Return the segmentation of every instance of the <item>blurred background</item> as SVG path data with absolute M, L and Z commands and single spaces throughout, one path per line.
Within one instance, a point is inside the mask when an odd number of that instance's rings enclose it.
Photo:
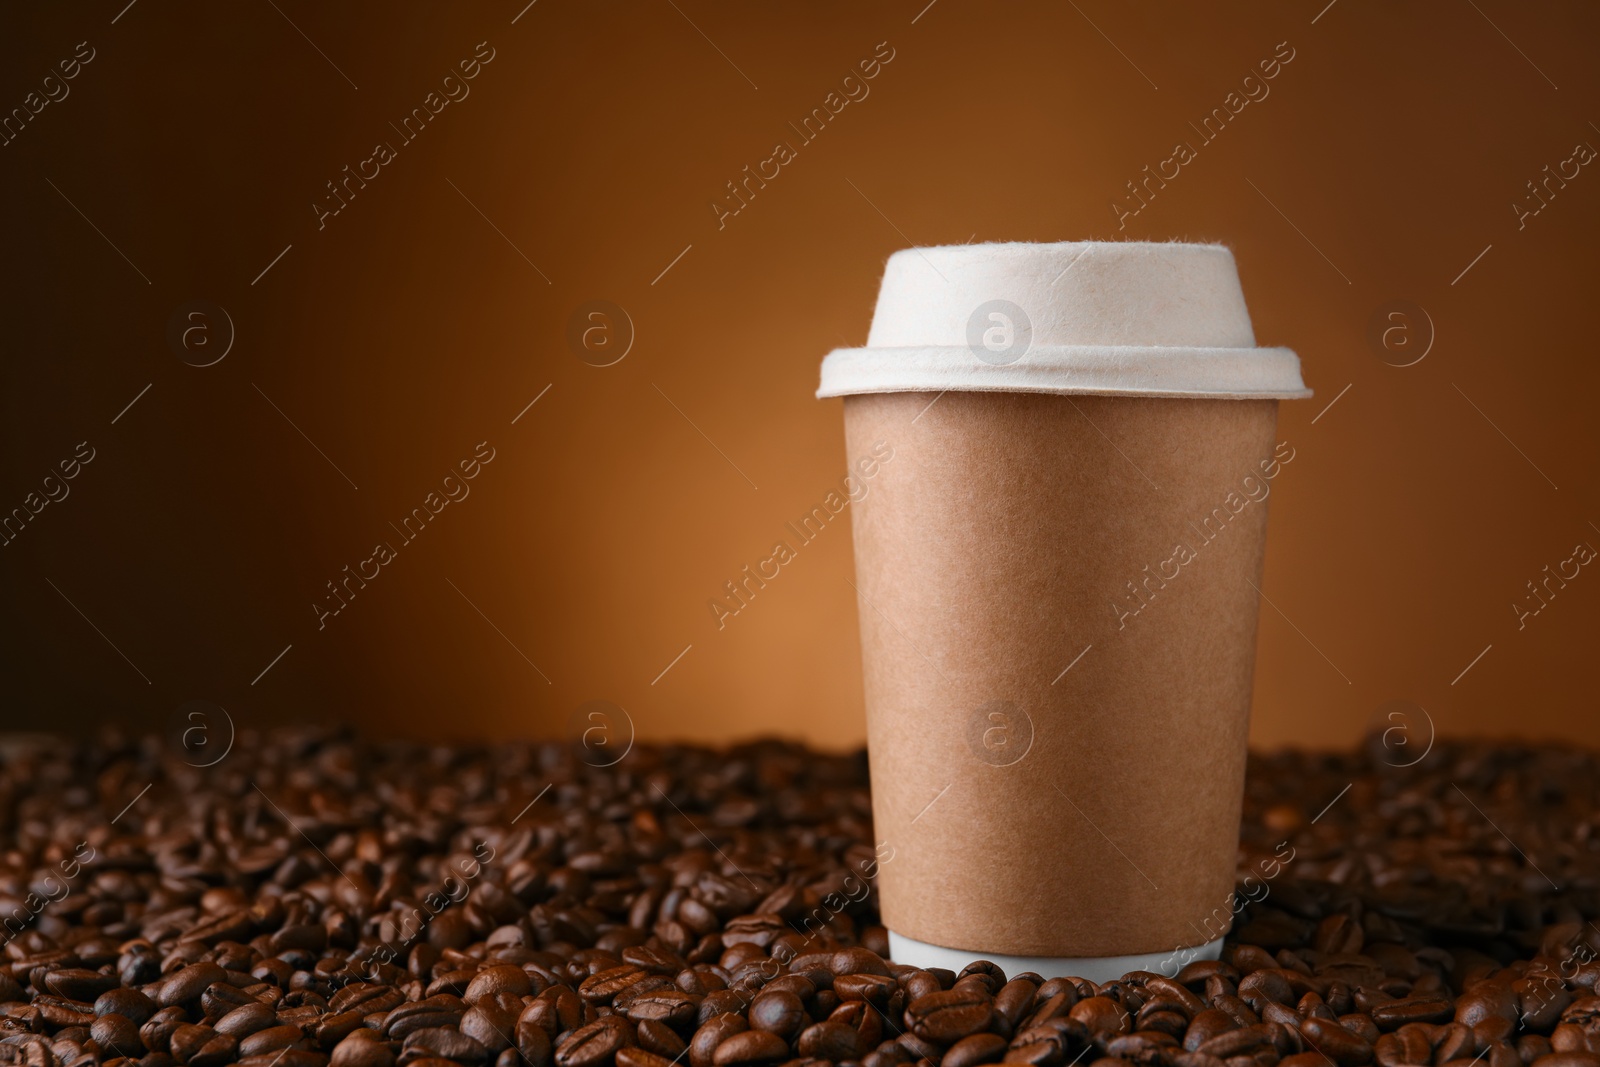
M 840 402 L 812 398 L 824 353 L 864 342 L 884 258 L 910 244 L 1119 238 L 1223 241 L 1234 248 L 1260 343 L 1294 347 L 1316 398 L 1282 405 L 1279 433 L 1298 453 L 1273 490 L 1252 735 L 1256 745 L 1348 746 L 1403 700 L 1445 733 L 1600 739 L 1595 703 L 1600 583 L 1580 561 L 1600 545 L 1592 310 L 1600 194 L 1595 7 L 1580 4 L 1291 2 L 1230 5 L 906 2 L 769 6 L 680 0 L 338 6 L 267 0 L 224 5 L 112 0 L 0 11 L 0 160 L 6 251 L 0 562 L 7 604 L 0 728 L 71 731 L 102 720 L 161 727 L 194 699 L 223 706 L 237 723 L 336 718 L 417 737 L 548 736 L 583 727 L 587 701 L 612 701 L 642 738 L 722 739 L 776 733 L 842 749 L 864 738 L 850 531 L 831 525 L 733 618 L 709 607 L 846 473 Z M 794 156 L 764 183 L 738 187 L 782 143 Z

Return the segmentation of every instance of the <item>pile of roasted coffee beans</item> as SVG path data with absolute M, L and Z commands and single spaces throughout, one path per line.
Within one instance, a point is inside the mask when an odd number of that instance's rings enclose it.
M 872 836 L 865 760 L 765 742 L 722 751 L 638 745 L 613 767 L 589 766 L 584 750 L 560 743 L 440 747 L 290 730 L 239 737 L 227 756 L 206 769 L 164 739 L 0 743 L 0 1064 L 294 1067 L 770 1067 L 832 1063 L 964 1067 L 1001 1062 L 1053 1067 L 1344 1067 L 1417 1065 L 1599 1067 L 1600 759 L 1569 750 L 1438 743 L 1410 768 L 1378 740 L 1354 753 L 1253 757 L 1245 803 L 1237 918 L 1223 957 L 1095 985 L 973 965 L 958 974 L 890 962 L 871 875 L 892 859 Z M 1137 798 L 1104 798 L 1107 813 Z

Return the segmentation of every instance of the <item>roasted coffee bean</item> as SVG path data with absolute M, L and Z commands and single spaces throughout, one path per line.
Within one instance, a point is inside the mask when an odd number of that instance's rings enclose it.
M 330 1057 L 320 1052 L 291 1048 L 274 1054 L 245 1057 L 238 1060 L 238 1067 L 305 1067 L 327 1067 Z
M 1036 996 L 1039 988 L 1037 983 L 1025 978 L 1018 978 L 1005 983 L 994 996 L 994 1008 L 996 1015 L 1004 1020 L 1009 1032 L 1014 1032 L 1034 1008 Z
M 402 1067 L 419 1059 L 434 1058 L 454 1061 L 463 1064 L 477 1065 L 486 1063 L 490 1056 L 490 1050 L 477 1040 L 465 1033 L 448 1027 L 415 1030 L 404 1039 L 398 1062 Z
M 1435 1063 L 1443 1063 L 1460 1057 L 1474 1058 L 1476 1041 L 1472 1029 L 1460 1023 L 1451 1023 L 1437 1027 L 1433 1040 Z
M 978 1067 L 978 1065 L 999 1062 L 1007 1051 L 1007 1040 L 997 1034 L 985 1033 L 976 1033 L 963 1038 L 950 1047 L 939 1062 L 941 1067 Z M 1030 983 L 1030 1001 L 1032 992 Z
M 857 1031 L 859 1047 L 866 1048 L 876 1047 L 885 1037 L 884 1016 L 871 1005 L 863 1001 L 851 1001 L 840 1004 L 830 1015 L 828 1021 L 837 1022 L 851 1027 Z
M 308 1036 L 314 1038 L 317 1046 L 325 1050 L 330 1050 L 350 1034 L 365 1026 L 365 1016 L 360 1010 L 336 1014 L 330 1013 L 322 1016 L 308 1032 Z
M 568 1040 L 556 1049 L 554 1059 L 558 1067 L 606 1067 L 614 1062 L 614 1057 L 617 1050 L 634 1044 L 634 1028 L 619 1016 L 606 1016 L 573 1032 Z
M 380 1038 L 375 1030 L 356 1030 L 337 1044 L 330 1059 L 331 1067 L 394 1067 L 395 1055 L 388 1043 Z
M 460 1032 L 478 1042 L 491 1054 L 496 1054 L 513 1045 L 513 1038 L 518 1018 L 517 1014 L 495 1002 L 495 997 L 485 996 L 464 1013 L 459 1024 Z M 516 998 L 511 996 L 511 1002 L 516 1004 Z
M 1149 979 L 1145 984 L 1146 991 L 1154 997 L 1164 998 L 1176 1004 L 1186 1017 L 1191 1017 L 1207 1009 L 1208 1005 L 1192 991 L 1180 982 L 1159 975 Z
M 155 1011 L 155 1001 L 135 989 L 109 989 L 94 1000 L 94 1014 L 101 1017 L 116 1013 L 136 1025 L 143 1025 Z
M 855 974 L 879 975 L 885 977 L 893 977 L 886 962 L 876 954 L 864 948 L 846 948 L 834 953 L 829 961 L 829 968 L 835 976 Z
M 989 1026 L 994 1017 L 992 998 L 980 988 L 970 986 L 964 989 L 955 989 L 929 994 L 912 1002 L 905 1010 L 906 1025 L 918 1036 L 947 1046 Z
M 672 1060 L 638 1047 L 625 1047 L 615 1052 L 615 1062 L 618 1067 L 673 1067 Z
M 1126 1009 L 1119 1003 L 1107 996 L 1096 995 L 1077 1002 L 1069 1012 L 1069 1017 L 1085 1026 L 1092 1033 L 1123 1033 L 1131 1030 L 1131 1019 Z
M 1244 976 L 1238 983 L 1238 996 L 1259 1014 L 1264 1005 L 1270 1003 L 1289 1005 L 1296 1001 L 1294 990 L 1285 972 L 1280 969 L 1258 969 Z
M 689 1044 L 690 1067 L 713 1067 L 715 1053 L 720 1044 L 729 1037 L 748 1030 L 748 1023 L 743 1015 L 735 1013 L 724 1013 L 700 1025 Z
M 1337 1022 L 1342 1026 L 1369 1044 L 1373 1043 L 1381 1036 L 1381 1032 L 1373 1021 L 1364 1014 L 1355 1013 L 1338 1017 Z
M 650 1020 L 643 1020 L 638 1023 L 638 1041 L 641 1048 L 674 1061 L 679 1059 L 687 1048 L 687 1044 L 678 1032 L 661 1022 Z
M 788 1044 L 776 1034 L 761 1030 L 747 1030 L 729 1036 L 717 1045 L 713 1057 L 714 1067 L 743 1067 L 754 1064 L 778 1064 L 790 1058 Z
M 608 969 L 592 975 L 581 984 L 578 991 L 580 997 L 591 1004 L 609 1004 L 615 996 L 641 980 L 651 977 L 648 972 L 632 964 L 625 964 L 618 967 Z
M 253 1002 L 233 1009 L 211 1024 L 217 1032 L 241 1038 L 275 1025 L 277 1021 L 276 1012 L 269 1006 L 259 1002 Z
M 891 977 L 872 974 L 850 974 L 835 977 L 832 986 L 833 991 L 843 1000 L 863 1000 L 869 1002 L 882 1009 L 887 1005 L 889 999 L 898 988 L 898 983 Z
M 107 1013 L 99 1016 L 91 1026 L 90 1036 L 101 1049 L 103 1055 L 137 1057 L 142 1055 L 147 1051 L 139 1035 L 139 1027 L 130 1019 L 117 1013 Z
M 51 1026 L 57 1028 L 88 1026 L 94 1021 L 93 1005 L 52 995 L 36 995 L 33 1000 L 33 1006 L 38 1009 L 40 1016 Z
M 1183 1040 L 1183 1047 L 1188 1051 L 1196 1051 L 1206 1041 L 1221 1034 L 1239 1028 L 1238 1021 L 1220 1009 L 1210 1008 L 1196 1014 L 1191 1020 Z
M 835 1061 L 856 1060 L 859 1056 L 863 1043 L 858 1032 L 855 1028 L 840 1022 L 825 1020 L 806 1027 L 799 1035 L 796 1044 L 799 1053 L 803 1056 Z
M 207 962 L 197 962 L 182 967 L 163 983 L 156 997 L 157 1003 L 163 1007 L 185 1005 L 197 1001 L 206 988 L 216 982 L 226 981 L 228 972 L 216 964 Z
M 692 1024 L 697 1017 L 698 1005 L 694 997 L 675 988 L 651 991 L 629 999 L 623 1013 L 637 1024 L 650 1019 L 676 1029 L 685 1028 Z
M 185 1017 L 182 1007 L 169 1007 L 158 1010 L 140 1027 L 140 1035 L 142 1043 L 153 1053 L 169 1053 L 171 1037 L 178 1027 L 185 1024 Z
M 1459 1009 L 1447 999 L 1424 996 L 1393 1000 L 1374 1006 L 1368 1013 L 1373 1023 L 1382 1031 L 1392 1031 L 1407 1023 L 1440 1023 L 1449 1021 Z
M 477 972 L 468 985 L 463 996 L 468 1003 L 476 1003 L 481 997 L 501 993 L 508 993 L 518 996 L 528 995 L 533 992 L 532 982 L 520 967 L 506 964 L 487 967 Z
M 116 975 L 103 975 L 96 971 L 80 968 L 64 968 L 45 973 L 44 986 L 49 992 L 71 1000 L 93 1002 L 102 994 L 118 987 L 120 982 Z
M 1156 1067 L 1163 1062 L 1163 1045 L 1158 1041 L 1153 1039 L 1155 1035 L 1136 1033 L 1116 1036 L 1106 1041 L 1104 1047 L 1106 1058 L 1147 1067 Z
M 531 1067 L 547 1067 L 553 1056 L 553 1048 L 550 1036 L 538 1023 L 519 1019 L 514 1036 L 515 1047 L 525 1063 Z
M 751 1003 L 748 1012 L 748 1020 L 752 1029 L 770 1032 L 787 1041 L 796 1035 L 808 1021 L 803 1002 L 794 993 L 783 990 L 761 992 Z
M 1594 1053 L 1600 1050 L 1591 1047 L 1590 1033 L 1584 1028 L 1576 1024 L 1564 1022 L 1556 1026 L 1550 1036 L 1550 1044 L 1554 1053 Z
M 246 1056 L 273 1053 L 283 1049 L 300 1045 L 304 1038 L 304 1034 L 299 1027 L 290 1025 L 277 1025 L 257 1030 L 247 1035 L 238 1038 L 239 1054 Z
M 1565 1011 L 1575 1000 L 1574 994 L 1554 975 L 1541 974 L 1535 977 L 1518 980 L 1512 983 L 1512 989 L 1517 997 L 1519 1025 L 1524 1029 L 1543 1032 L 1551 1028 L 1558 1020 L 1565 1020 Z
M 1248 1054 L 1270 1043 L 1269 1039 L 1260 1031 L 1254 1028 L 1243 1028 L 1229 1031 L 1219 1034 L 1204 1041 L 1191 1050 L 1222 1059 L 1227 1059 L 1237 1055 Z
M 734 989 L 723 989 L 706 994 L 697 1007 L 696 1017 L 698 1024 L 703 1026 L 709 1020 L 720 1015 L 734 1013 L 742 1013 L 747 1007 L 751 998 L 748 992 Z
M 192 1024 L 180 1024 L 172 1033 L 170 1043 L 170 1053 L 177 1062 L 192 1067 L 219 1067 L 236 1059 L 241 1052 L 240 1043 L 229 1035 L 219 1034 L 210 1027 Z
M 382 1027 L 384 1035 L 392 1040 L 401 1040 L 418 1029 L 458 1026 L 464 1012 L 464 1005 L 460 999 L 448 994 L 441 994 L 401 1004 L 387 1013 Z M 286 1013 L 280 1010 L 280 1018 Z
M 1336 1022 L 1317 1018 L 1308 1018 L 1301 1024 L 1300 1031 L 1309 1046 L 1341 1067 L 1358 1067 L 1369 1062 L 1374 1054 L 1372 1045 Z

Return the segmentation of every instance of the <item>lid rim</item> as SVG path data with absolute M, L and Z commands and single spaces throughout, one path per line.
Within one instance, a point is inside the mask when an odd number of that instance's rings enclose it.
M 996 364 L 979 360 L 969 347 L 931 345 L 836 349 L 823 360 L 817 398 L 879 393 L 952 391 L 1242 399 L 1305 399 L 1313 395 L 1301 377 L 1299 357 L 1287 347 L 1258 347 L 1059 345 L 1032 346 L 1013 362 Z

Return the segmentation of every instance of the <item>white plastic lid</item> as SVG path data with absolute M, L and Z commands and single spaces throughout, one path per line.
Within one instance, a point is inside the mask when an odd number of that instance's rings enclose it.
M 915 248 L 895 252 L 888 261 L 866 347 L 834 350 L 823 360 L 819 398 L 865 393 L 953 390 L 1249 399 L 1309 397 L 1296 355 L 1287 348 L 1257 348 L 1232 252 L 1223 245 L 1149 242 L 1062 242 L 1041 244 L 1005 243 Z

